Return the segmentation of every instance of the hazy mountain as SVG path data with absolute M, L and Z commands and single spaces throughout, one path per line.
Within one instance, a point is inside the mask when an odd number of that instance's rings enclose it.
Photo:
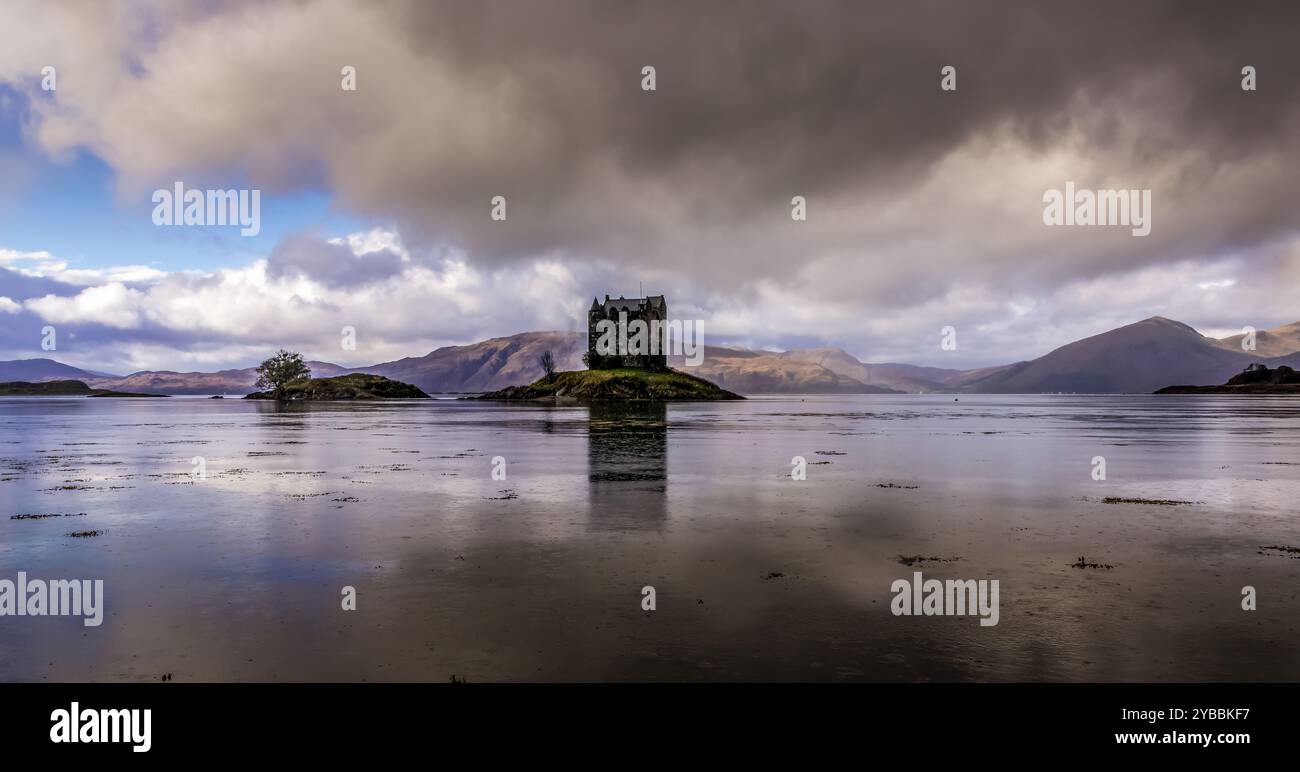
M 169 394 L 220 394 L 241 395 L 256 391 L 257 372 L 255 368 L 242 368 L 209 373 L 201 372 L 144 371 L 121 377 L 93 378 L 87 382 L 95 388 L 142 393 Z M 313 377 L 322 378 L 345 374 L 351 371 L 331 363 L 310 361 L 306 363 L 311 370 Z
M 586 332 L 529 332 L 463 346 L 444 347 L 422 357 L 405 359 L 356 369 L 413 384 L 428 392 L 482 392 L 531 383 L 544 375 L 538 359 L 543 352 L 551 350 L 561 371 L 583 369 L 582 357 L 587 345 Z M 739 393 L 878 393 L 886 390 L 840 375 L 825 367 L 777 353 L 705 346 L 705 362 L 698 366 L 687 367 L 682 357 L 670 357 L 672 366 Z
M 1222 384 L 1253 361 L 1300 367 L 1300 346 L 1300 328 L 1300 322 L 1257 333 L 1258 350 L 1254 354 L 1239 351 L 1240 335 L 1220 340 L 1205 337 L 1184 324 L 1158 316 L 1068 344 L 1034 360 L 967 371 L 893 363 L 869 365 L 834 347 L 772 352 L 706 345 L 703 364 L 687 368 L 682 357 L 670 357 L 670 365 L 739 393 L 872 393 L 954 391 L 976 393 L 1040 393 L 1045 392 L 1148 393 L 1165 386 Z M 308 362 L 315 377 L 330 377 L 353 372 L 376 374 L 416 386 L 428 393 L 483 392 L 532 383 L 544 374 L 538 360 L 545 351 L 553 352 L 559 370 L 581 370 L 587 334 L 582 332 L 527 332 L 466 345 L 440 348 L 426 355 L 351 369 L 319 361 Z M 141 372 L 124 377 L 104 376 L 44 359 L 0 362 L 0 380 L 25 381 L 77 379 L 97 388 L 144 393 L 191 394 L 243 394 L 254 390 L 256 370 L 248 368 L 209 373 Z
M 545 351 L 552 351 L 559 371 L 585 369 L 581 358 L 586 349 L 587 333 L 550 331 L 523 333 L 507 337 L 495 338 L 473 344 L 440 348 L 422 357 L 415 357 L 359 368 L 353 371 L 380 375 L 417 386 L 426 392 L 483 392 L 532 383 L 544 374 L 538 360 Z
M 963 371 L 944 379 L 945 385 L 952 390 L 977 390 L 977 384 L 987 381 L 994 382 L 1001 378 L 1008 377 L 1012 373 L 1022 370 L 1030 365 L 1029 361 Z
M 1280 357 L 1300 352 L 1300 322 L 1295 322 L 1290 324 L 1257 332 L 1255 338 L 1255 350 L 1249 353 L 1262 357 Z M 1221 339 L 1218 341 L 1224 348 L 1240 352 L 1244 333 Z
M 22 360 L 0 361 L 0 381 L 8 382 L 13 381 L 40 382 L 54 380 L 76 380 L 87 381 L 107 377 L 115 377 L 108 374 L 89 371 L 66 365 L 48 358 L 23 359 Z
M 864 363 L 838 348 L 814 348 L 787 351 L 780 355 L 784 359 L 818 365 L 832 372 L 860 383 L 892 390 L 911 392 L 927 392 L 948 390 L 943 380 L 960 375 L 962 371 L 895 363 L 872 364 Z
M 783 393 L 897 393 L 893 389 L 865 383 L 837 372 L 815 361 L 806 361 L 816 356 L 801 357 L 797 352 L 766 352 L 735 348 L 706 346 L 704 361 L 699 365 L 685 368 L 674 358 L 670 358 L 670 364 L 692 374 L 710 381 L 728 390 L 743 394 Z M 840 351 L 843 357 L 835 357 L 835 365 L 847 368 L 854 364 L 861 367 L 861 363 Z
M 953 381 L 961 390 L 988 393 L 1088 392 L 1100 393 L 1147 393 L 1172 384 L 1220 384 L 1260 357 L 1225 348 L 1220 341 L 1203 336 L 1187 325 L 1161 317 L 1154 317 L 1063 346 L 1038 359 L 988 370 L 976 377 L 963 377 Z
M 1298 370 L 1300 370 L 1300 352 L 1285 356 L 1272 358 L 1265 360 L 1265 364 L 1271 368 L 1275 368 L 1280 365 L 1286 365 Z

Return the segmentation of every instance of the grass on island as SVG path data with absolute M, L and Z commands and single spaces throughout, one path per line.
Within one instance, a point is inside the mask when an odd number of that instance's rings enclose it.
M 429 395 L 415 386 L 376 375 L 355 373 L 335 377 L 305 380 L 287 385 L 278 392 L 270 391 L 249 394 L 244 399 L 255 399 L 291 401 L 402 399 L 430 399 Z
M 565 399 L 599 401 L 640 401 L 734 400 L 744 398 L 703 379 L 674 370 L 652 371 L 634 368 L 607 369 L 558 372 L 526 386 L 515 386 L 479 396 L 478 399 L 507 400 Z

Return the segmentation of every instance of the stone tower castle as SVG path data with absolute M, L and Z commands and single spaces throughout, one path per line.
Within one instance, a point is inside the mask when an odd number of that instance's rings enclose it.
M 603 303 L 594 298 L 588 316 L 588 350 L 584 360 L 590 369 L 608 369 L 624 367 L 658 370 L 667 369 L 667 340 L 666 327 L 668 316 L 666 301 L 664 295 L 628 299 L 621 297 L 613 299 L 607 294 Z M 602 321 L 628 325 L 637 320 L 644 321 L 649 328 L 646 340 L 652 335 L 658 339 L 651 354 L 649 349 L 644 353 L 630 353 L 624 350 L 602 353 L 596 349 L 601 336 L 598 326 Z M 633 335 L 628 331 L 628 339 Z

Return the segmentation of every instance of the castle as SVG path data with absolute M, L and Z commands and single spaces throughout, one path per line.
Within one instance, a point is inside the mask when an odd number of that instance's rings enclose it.
M 628 299 L 621 297 L 612 300 L 607 294 L 603 303 L 594 298 L 589 312 L 588 349 L 584 359 L 589 369 L 608 369 L 626 367 L 654 370 L 667 369 L 667 352 L 666 325 L 668 318 L 666 301 L 664 295 Z M 612 351 L 597 351 L 603 330 L 609 330 L 609 324 L 621 325 L 615 333 L 626 348 L 616 348 Z M 627 329 L 633 322 L 639 320 L 647 326 L 646 337 L 641 340 L 649 346 L 638 345 L 635 329 Z M 651 341 L 650 336 L 657 338 L 657 343 Z

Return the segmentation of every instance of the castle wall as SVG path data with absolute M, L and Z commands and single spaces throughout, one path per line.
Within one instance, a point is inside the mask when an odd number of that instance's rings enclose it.
M 611 301 L 607 295 L 606 302 L 589 310 L 588 351 L 586 359 L 589 369 L 632 368 L 654 370 L 667 370 L 667 343 L 665 327 L 667 320 L 667 303 L 660 297 L 657 303 L 646 299 L 619 299 Z M 618 353 L 611 355 L 603 355 L 596 351 L 600 335 L 596 325 L 605 320 L 618 324 L 625 312 L 628 325 L 637 320 L 660 323 L 657 333 L 659 339 L 658 354 L 640 354 Z

